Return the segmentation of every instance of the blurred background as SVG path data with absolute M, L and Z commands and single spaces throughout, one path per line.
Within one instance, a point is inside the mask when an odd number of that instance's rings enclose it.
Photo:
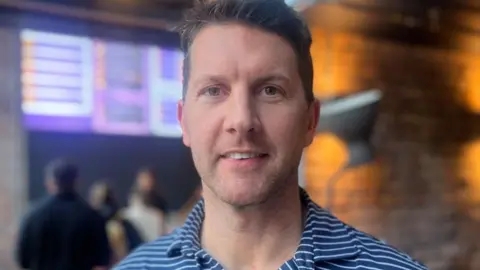
M 300 184 L 305 187 L 315 201 L 328 208 L 342 220 L 395 246 L 427 264 L 430 269 L 467 270 L 480 269 L 480 1 L 476 0 L 308 0 L 287 2 L 303 13 L 313 33 L 312 52 L 315 70 L 314 88 L 316 96 L 324 103 L 321 125 L 314 143 L 305 152 L 300 169 Z M 192 5 L 191 0 L 0 0 L 0 269 L 14 269 L 12 242 L 20 220 L 31 204 L 45 195 L 43 169 L 53 159 L 66 156 L 79 165 L 81 172 L 80 193 L 87 198 L 92 183 L 102 180 L 110 185 L 122 206 L 126 205 L 138 170 L 146 166 L 154 170 L 159 191 L 167 203 L 169 213 L 182 211 L 196 193 L 199 182 L 189 151 L 181 143 L 181 132 L 176 121 L 176 102 L 181 96 L 181 55 L 178 36 L 170 30 L 181 20 L 181 12 Z

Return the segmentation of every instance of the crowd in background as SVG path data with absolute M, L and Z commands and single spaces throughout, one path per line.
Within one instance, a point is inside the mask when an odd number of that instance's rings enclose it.
M 16 255 L 16 260 L 20 268 L 36 270 L 46 269 L 50 270 L 61 269 L 107 269 L 121 260 L 141 244 L 152 241 L 163 235 L 167 234 L 183 224 L 192 207 L 201 198 L 201 187 L 197 188 L 191 197 L 180 210 L 173 212 L 168 211 L 167 203 L 160 194 L 158 184 L 158 179 L 151 168 L 144 168 L 139 170 L 130 193 L 127 206 L 122 208 L 119 204 L 113 188 L 104 181 L 99 181 L 93 184 L 86 200 L 77 193 L 76 182 L 78 175 L 78 169 L 75 165 L 64 160 L 58 160 L 51 163 L 46 170 L 46 187 L 49 195 L 40 202 L 34 204 L 31 211 L 27 214 L 19 231 Z M 83 260 L 83 265 L 78 263 Z
M 144 168 L 138 172 L 129 200 L 128 206 L 124 209 L 120 209 L 113 190 L 106 182 L 101 181 L 94 184 L 90 191 L 89 198 L 91 206 L 107 221 L 106 227 L 108 236 L 113 253 L 113 257 L 115 261 L 120 260 L 141 243 L 152 241 L 163 235 L 168 234 L 176 228 L 182 225 L 194 204 L 200 199 L 200 187 L 196 190 L 190 200 L 186 202 L 180 210 L 169 214 L 166 202 L 160 194 L 157 179 L 152 169 Z

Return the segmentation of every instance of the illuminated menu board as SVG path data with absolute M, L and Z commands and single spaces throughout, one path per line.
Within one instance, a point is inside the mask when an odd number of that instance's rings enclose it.
M 174 127 L 178 125 L 176 115 L 178 101 L 182 96 L 182 66 L 183 56 L 181 52 L 173 50 L 164 50 L 157 48 L 153 48 L 150 55 L 151 58 L 149 70 L 151 70 L 149 79 L 151 85 L 159 86 L 151 92 L 150 101 L 150 107 L 153 108 L 150 112 L 150 125 L 152 133 L 158 135 L 162 135 L 169 136 L 168 132 L 174 130 Z
M 176 118 L 176 105 L 182 94 L 182 82 L 181 73 L 183 56 L 179 50 L 129 43 L 117 42 L 74 36 L 25 30 L 21 32 L 22 50 L 22 88 L 24 120 L 26 128 L 32 130 L 44 130 L 101 133 L 108 134 L 147 135 L 177 137 L 181 136 L 181 130 Z

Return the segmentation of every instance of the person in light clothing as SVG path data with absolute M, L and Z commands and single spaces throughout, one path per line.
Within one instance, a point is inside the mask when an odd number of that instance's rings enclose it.
M 167 232 L 166 216 L 167 208 L 166 203 L 158 193 L 156 179 L 152 169 L 148 168 L 144 168 L 138 172 L 135 184 L 130 198 L 128 207 L 122 211 L 122 216 L 131 222 L 140 232 L 144 240 L 148 241 L 152 241 L 163 235 Z

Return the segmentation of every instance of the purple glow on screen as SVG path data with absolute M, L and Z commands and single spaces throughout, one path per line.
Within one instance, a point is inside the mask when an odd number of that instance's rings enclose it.
M 164 123 L 168 125 L 177 125 L 177 118 L 176 116 L 177 104 L 174 100 L 170 101 L 167 100 L 162 102 L 161 109 L 161 113 L 163 120 Z
M 24 115 L 24 124 L 29 127 L 30 130 L 48 131 L 77 132 L 91 132 L 91 121 L 89 117 L 74 117 L 47 116 L 29 115 Z
M 176 118 L 176 100 L 172 101 L 171 94 L 164 94 L 175 90 L 181 96 L 181 88 L 167 89 L 163 81 L 180 81 L 182 56 L 179 50 L 161 48 L 135 44 L 97 40 L 87 37 L 41 32 L 26 29 L 21 32 L 22 50 L 22 87 L 24 122 L 27 129 L 69 132 L 85 132 L 132 135 L 146 135 L 180 137 L 181 133 Z M 150 118 L 161 112 L 161 117 Z

